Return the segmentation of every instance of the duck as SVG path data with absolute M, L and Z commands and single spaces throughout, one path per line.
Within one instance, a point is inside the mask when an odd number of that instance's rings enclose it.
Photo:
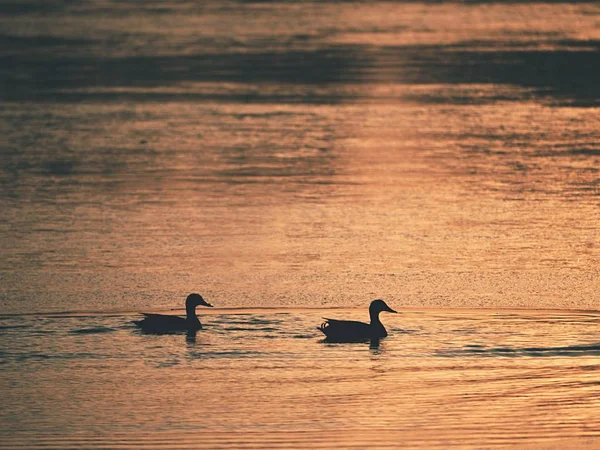
M 131 321 L 146 333 L 158 334 L 169 333 L 180 331 L 195 332 L 202 329 L 202 325 L 199 320 L 196 314 L 196 306 L 201 306 L 212 307 L 212 305 L 206 302 L 201 295 L 192 292 L 187 298 L 185 303 L 186 309 L 186 317 L 147 313 L 141 313 L 146 317 L 141 320 Z
M 327 342 L 362 342 L 370 340 L 377 340 L 387 336 L 387 332 L 379 318 L 380 312 L 385 312 L 398 313 L 391 308 L 381 299 L 376 299 L 371 302 L 369 309 L 370 323 L 366 323 L 357 321 L 341 320 L 326 318 L 324 323 L 316 328 L 325 334 Z

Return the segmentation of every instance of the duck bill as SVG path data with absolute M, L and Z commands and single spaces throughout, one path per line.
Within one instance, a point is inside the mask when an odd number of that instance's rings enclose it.
M 386 311 L 391 313 L 395 313 L 397 314 L 398 312 L 388 307 Z
M 207 302 L 204 302 L 203 306 L 209 307 L 213 307 L 213 305 Z

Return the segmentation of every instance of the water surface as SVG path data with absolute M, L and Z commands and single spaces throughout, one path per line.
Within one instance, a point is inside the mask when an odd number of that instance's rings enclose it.
M 1 448 L 196 448 L 339 447 L 486 448 L 511 447 L 589 448 L 598 445 L 598 327 L 600 188 L 600 8 L 596 1 L 422 1 L 85 1 L 0 0 L 0 363 L 3 403 L 0 412 Z M 383 298 L 403 315 L 384 318 L 392 334 L 379 347 L 322 344 L 316 330 L 324 314 L 364 319 L 369 300 Z M 186 294 L 197 291 L 218 308 L 206 314 L 207 329 L 196 338 L 139 335 L 130 323 L 137 311 L 180 309 Z
M 1 2 L 1 52 L 0 164 L 2 245 L 0 298 L 4 312 L 161 307 L 190 291 L 201 290 L 220 306 L 358 306 L 380 295 L 406 306 L 464 307 L 597 308 L 598 276 L 599 91 L 596 76 L 599 68 L 600 10 L 595 2 L 193 2 L 97 2 Z
M 526 444 L 539 449 L 557 442 L 565 448 L 592 448 L 599 443 L 600 343 L 597 332 L 600 316 L 594 312 L 553 311 L 433 310 L 407 310 L 381 317 L 391 335 L 378 344 L 326 344 L 316 327 L 323 316 L 365 320 L 366 310 L 344 308 L 331 310 L 299 309 L 210 310 L 202 317 L 205 327 L 192 341 L 183 334 L 157 336 L 140 334 L 130 322 L 136 314 L 103 315 L 95 314 L 24 316 L 2 316 L 0 332 L 3 394 L 1 448 L 236 448 L 520 448 Z

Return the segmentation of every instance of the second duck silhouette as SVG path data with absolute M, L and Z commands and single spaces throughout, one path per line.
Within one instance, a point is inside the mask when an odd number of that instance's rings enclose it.
M 185 303 L 186 307 L 186 317 L 167 315 L 146 313 L 142 313 L 145 317 L 144 319 L 132 322 L 147 333 L 159 334 L 170 333 L 180 331 L 186 331 L 191 334 L 203 328 L 197 316 L 195 310 L 198 305 L 212 307 L 212 305 L 208 303 L 198 293 L 192 293 L 187 298 Z
M 387 336 L 387 332 L 379 318 L 379 313 L 384 311 L 394 313 L 398 313 L 392 309 L 381 299 L 377 299 L 371 302 L 369 309 L 370 323 L 365 323 L 357 321 L 340 320 L 325 318 L 325 321 L 318 329 L 326 335 L 326 342 L 362 342 L 370 340 L 377 340 Z

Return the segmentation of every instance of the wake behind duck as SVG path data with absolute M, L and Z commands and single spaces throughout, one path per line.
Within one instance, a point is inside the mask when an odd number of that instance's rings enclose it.
M 371 302 L 369 309 L 370 323 L 365 323 L 357 321 L 340 320 L 325 318 L 325 322 L 317 329 L 325 334 L 327 342 L 334 342 L 338 343 L 347 342 L 364 342 L 370 340 L 377 340 L 387 336 L 387 332 L 379 318 L 379 312 L 386 312 L 397 313 L 397 311 L 393 310 L 381 299 L 377 299 Z

